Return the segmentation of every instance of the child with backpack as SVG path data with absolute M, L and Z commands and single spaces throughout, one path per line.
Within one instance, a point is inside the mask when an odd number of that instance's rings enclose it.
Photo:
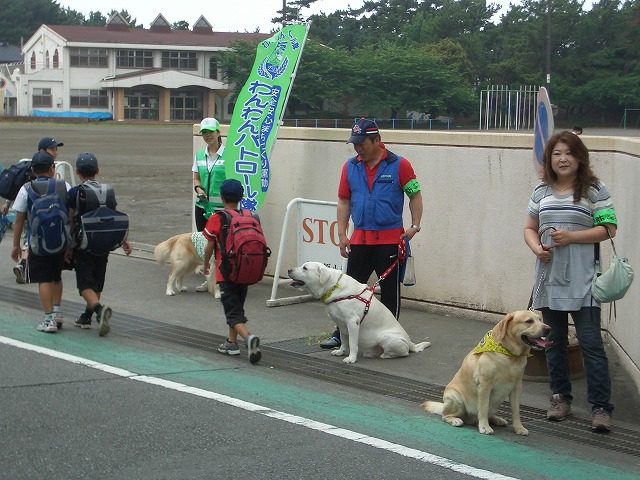
M 99 174 L 98 161 L 94 154 L 87 152 L 78 155 L 76 162 L 76 173 L 80 180 L 80 184 L 70 189 L 68 208 L 71 218 L 74 245 L 73 254 L 76 275 L 77 287 L 86 304 L 85 311 L 75 320 L 74 325 L 84 329 L 90 329 L 94 312 L 99 325 L 99 336 L 106 336 L 110 330 L 111 308 L 100 303 L 100 299 L 104 286 L 109 252 L 121 245 L 127 255 L 131 254 L 132 248 L 127 238 L 128 228 L 128 219 L 125 214 L 116 211 L 117 204 L 114 191 L 111 185 L 98 183 L 95 176 Z M 95 218 L 95 213 L 103 211 L 112 218 L 102 218 L 99 223 L 108 225 L 108 231 L 92 232 L 89 219 Z M 123 221 L 118 223 L 118 217 L 122 217 Z
M 239 203 L 244 195 L 244 187 L 237 179 L 227 179 L 220 185 L 220 195 L 224 208 L 209 218 L 203 232 L 204 237 L 208 240 L 205 250 L 204 267 L 205 276 L 209 273 L 209 263 L 215 248 L 219 249 L 216 258 L 216 280 L 220 285 L 221 300 L 228 328 L 228 337 L 218 348 L 218 352 L 237 356 L 240 352 L 237 340 L 238 335 L 245 339 L 250 363 L 255 364 L 260 360 L 259 338 L 249 332 L 246 326 L 247 320 L 244 310 L 244 306 L 249 284 L 257 283 L 262 277 L 270 252 L 266 245 L 258 217 L 253 215 L 250 210 L 239 209 Z
M 36 179 L 23 185 L 17 194 L 13 207 L 16 212 L 14 232 L 21 232 L 26 221 L 28 221 L 28 256 L 26 261 L 25 278 L 26 283 L 39 283 L 39 293 L 44 312 L 43 322 L 37 326 L 37 330 L 48 333 L 56 333 L 62 326 L 63 319 L 59 310 L 63 289 L 61 274 L 63 269 L 66 251 L 70 246 L 70 224 L 68 211 L 66 207 L 70 185 L 63 180 L 55 178 L 54 156 L 45 151 L 39 151 L 32 157 L 31 168 Z M 20 235 L 14 234 L 11 255 L 12 261 L 19 262 L 21 255 Z

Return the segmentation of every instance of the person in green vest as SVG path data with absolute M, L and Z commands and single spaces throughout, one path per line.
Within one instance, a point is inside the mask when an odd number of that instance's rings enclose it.
M 214 118 L 205 118 L 201 121 L 199 132 L 207 146 L 196 153 L 192 169 L 194 190 L 196 194 L 195 209 L 195 222 L 197 231 L 203 231 L 211 212 L 223 209 L 223 204 L 220 195 L 220 186 L 226 179 L 224 160 L 221 158 L 224 148 L 222 141 L 219 122 Z M 206 280 L 195 289 L 200 292 L 208 292 L 208 286 Z

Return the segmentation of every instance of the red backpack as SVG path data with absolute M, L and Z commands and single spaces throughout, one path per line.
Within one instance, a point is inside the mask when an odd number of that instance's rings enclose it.
M 217 212 L 221 218 L 222 241 L 221 246 L 221 264 L 220 269 L 225 280 L 233 283 L 250 285 L 259 282 L 263 277 L 271 251 L 268 247 L 259 220 L 251 210 L 243 209 L 239 212 L 232 210 L 224 210 Z

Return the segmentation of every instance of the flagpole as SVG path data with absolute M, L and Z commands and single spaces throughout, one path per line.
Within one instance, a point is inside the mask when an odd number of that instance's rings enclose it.
M 282 117 L 278 121 L 278 127 L 282 126 L 285 122 L 281 119 L 285 114 L 288 101 L 292 87 L 294 81 L 296 76 L 298 67 L 303 54 L 304 48 L 310 27 L 310 22 L 305 22 L 306 28 L 304 37 L 300 53 L 297 59 L 295 67 L 291 74 L 289 86 L 286 93 L 285 99 L 283 105 L 282 113 Z M 272 144 L 268 154 L 269 157 L 272 149 L 277 139 L 277 135 L 276 138 Z

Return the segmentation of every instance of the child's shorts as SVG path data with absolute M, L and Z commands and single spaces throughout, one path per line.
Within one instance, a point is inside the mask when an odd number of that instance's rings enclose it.
M 103 291 L 108 260 L 109 255 L 98 256 L 76 249 L 74 252 L 74 262 L 76 274 L 77 287 L 79 292 L 90 289 L 98 293 Z
M 64 252 L 59 254 L 48 256 L 41 256 L 35 255 L 30 249 L 29 252 L 26 263 L 26 283 L 45 283 L 61 281 L 61 274 L 64 263 Z

